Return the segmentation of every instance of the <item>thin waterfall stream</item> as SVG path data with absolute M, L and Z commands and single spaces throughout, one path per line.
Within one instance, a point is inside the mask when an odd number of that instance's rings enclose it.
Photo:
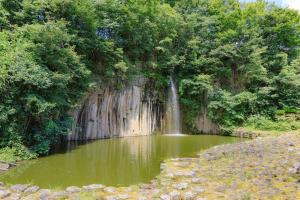
M 178 94 L 176 86 L 174 81 L 172 77 L 170 79 L 170 87 L 168 97 L 168 134 L 177 135 L 181 135 L 182 133 L 181 123 L 180 108 Z

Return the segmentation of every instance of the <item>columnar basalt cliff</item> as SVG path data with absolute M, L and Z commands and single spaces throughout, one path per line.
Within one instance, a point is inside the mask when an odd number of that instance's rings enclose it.
M 157 130 L 162 130 L 164 109 L 163 104 L 154 97 L 151 97 L 145 88 L 146 82 L 144 79 L 140 79 L 135 83 L 121 90 L 114 90 L 109 87 L 91 92 L 86 98 L 81 108 L 74 112 L 75 123 L 72 132 L 68 137 L 69 140 L 86 140 L 107 138 L 116 137 L 134 136 L 145 135 L 150 135 Z
M 222 131 L 220 131 L 220 127 L 209 118 L 207 111 L 207 107 L 205 107 L 204 109 L 203 107 L 202 113 L 198 115 L 196 119 L 195 120 L 195 126 L 198 132 L 202 134 L 218 134 Z
M 159 100 L 147 86 L 147 81 L 143 78 L 139 78 L 130 85 L 121 90 L 115 90 L 110 87 L 99 87 L 94 91 L 90 92 L 83 100 L 80 107 L 73 112 L 73 116 L 75 121 L 72 131 L 68 136 L 68 140 L 89 140 L 118 137 L 150 135 L 157 131 L 168 134 L 177 134 L 181 132 L 181 123 L 179 106 L 177 94 L 174 83 L 170 81 L 170 88 L 168 94 L 165 99 Z M 194 122 L 197 132 L 205 134 L 219 134 L 219 127 L 208 118 L 207 113 L 207 108 L 204 107 L 201 114 L 196 118 Z

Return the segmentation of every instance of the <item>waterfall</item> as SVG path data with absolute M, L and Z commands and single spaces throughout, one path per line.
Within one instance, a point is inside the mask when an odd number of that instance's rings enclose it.
M 168 134 L 181 134 L 182 132 L 181 125 L 180 108 L 178 98 L 178 94 L 176 86 L 172 77 L 170 79 L 170 87 L 168 97 L 167 112 L 168 118 L 167 116 L 168 123 L 167 121 L 168 127 Z

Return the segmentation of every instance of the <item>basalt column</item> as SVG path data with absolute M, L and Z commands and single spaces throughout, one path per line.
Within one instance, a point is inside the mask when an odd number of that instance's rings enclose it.
M 71 134 L 68 137 L 69 140 L 86 140 L 107 138 L 114 137 L 137 136 L 144 135 L 151 135 L 156 129 L 160 131 L 163 117 L 163 107 L 161 103 L 149 96 L 145 90 L 145 84 L 141 83 L 126 87 L 126 88 L 120 91 L 114 90 L 108 88 L 92 92 L 87 96 L 81 108 L 74 113 L 74 117 L 76 121 Z

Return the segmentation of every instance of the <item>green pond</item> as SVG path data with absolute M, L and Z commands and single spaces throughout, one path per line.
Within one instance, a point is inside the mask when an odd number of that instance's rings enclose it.
M 157 135 L 155 136 L 147 136 L 100 140 L 82 144 L 71 142 L 60 146 L 64 147 L 57 148 L 52 155 L 31 161 L 25 162 L 0 176 L 0 180 L 9 184 L 20 184 L 30 183 L 45 188 L 62 188 L 73 185 L 78 186 L 99 183 L 109 186 L 127 186 L 144 182 L 147 183 L 160 173 L 160 164 L 167 159 L 181 157 L 194 157 L 202 150 L 217 145 L 228 143 L 232 143 L 242 141 L 238 138 L 217 136 L 208 136 L 204 135 L 198 136 L 169 136 Z

